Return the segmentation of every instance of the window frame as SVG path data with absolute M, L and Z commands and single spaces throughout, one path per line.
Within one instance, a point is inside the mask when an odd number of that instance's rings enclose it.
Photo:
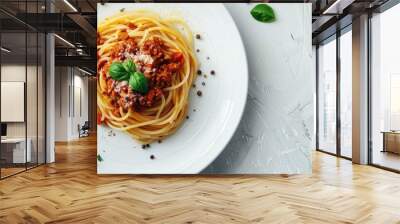
M 353 158 L 342 155 L 341 150 L 341 109 L 340 107 L 341 99 L 340 95 L 341 91 L 340 86 L 341 88 L 341 66 L 340 62 L 341 58 L 340 51 L 340 37 L 346 33 L 352 31 L 352 22 L 339 30 L 335 33 L 323 40 L 319 42 L 316 46 L 316 59 L 315 57 L 316 63 L 316 151 L 322 152 L 328 154 L 349 160 Z M 319 100 L 320 96 L 319 91 L 320 78 L 319 71 L 319 52 L 318 50 L 321 44 L 325 44 L 331 41 L 336 41 L 336 102 L 336 149 L 335 153 L 330 152 L 320 148 L 319 145 L 319 124 L 320 120 L 319 115 L 319 108 L 320 110 Z

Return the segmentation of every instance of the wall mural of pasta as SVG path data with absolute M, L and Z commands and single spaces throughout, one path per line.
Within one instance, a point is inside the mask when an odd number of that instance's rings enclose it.
M 97 51 L 98 58 L 97 71 L 98 174 L 186 174 L 209 173 L 303 173 L 311 171 L 311 156 L 313 129 L 313 86 L 311 50 L 311 4 L 250 4 L 194 3 L 107 3 L 98 5 Z

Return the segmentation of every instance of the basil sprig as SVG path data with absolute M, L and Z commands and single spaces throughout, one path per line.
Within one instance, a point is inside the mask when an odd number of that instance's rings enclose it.
M 267 23 L 275 21 L 275 14 L 273 10 L 269 5 L 265 4 L 258 4 L 250 12 L 254 19 L 255 19 L 258 21 L 265 23 Z
M 110 67 L 109 69 L 109 73 L 112 79 L 119 81 L 123 81 L 129 79 L 130 74 L 127 71 L 121 62 L 113 62 Z
M 139 72 L 134 72 L 133 75 L 130 76 L 129 80 L 129 84 L 131 87 L 133 89 L 141 93 L 147 93 L 148 91 L 148 85 L 146 77 L 143 74 Z
M 101 155 L 99 153 L 97 156 L 97 160 L 100 162 L 104 161 Z
M 129 85 L 131 88 L 133 90 L 141 93 L 144 94 L 148 92 L 148 81 L 146 77 L 140 72 L 136 70 L 136 67 L 132 60 L 127 60 L 123 63 L 119 62 L 113 62 L 110 67 L 109 72 L 110 75 L 112 79 L 119 81 L 128 81 Z
M 136 71 L 136 67 L 132 60 L 127 60 L 123 63 L 123 67 L 124 67 L 126 71 Z

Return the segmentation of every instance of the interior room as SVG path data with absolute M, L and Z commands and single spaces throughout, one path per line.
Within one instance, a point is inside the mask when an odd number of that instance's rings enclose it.
M 38 166 L 45 163 L 45 118 L 44 114 L 45 106 L 45 76 L 44 72 L 45 60 L 45 35 L 32 28 L 26 27 L 21 26 L 14 26 L 13 30 L 7 31 L 2 29 L 1 40 L 1 94 L 2 98 L 1 103 L 1 132 L 2 136 L 1 153 L 1 178 L 6 177 Z M 2 19 L 11 19 L 6 15 L 2 14 Z
M 236 48 L 245 52 L 249 86 L 245 93 L 243 112 L 227 142 L 220 144 L 221 151 L 196 172 L 158 172 L 154 175 L 124 171 L 123 159 L 135 150 L 145 155 L 144 167 L 152 167 L 166 155 L 177 158 L 176 165 L 189 158 L 190 153 L 179 156 L 178 151 L 154 153 L 154 148 L 167 146 L 172 140 L 162 137 L 150 143 L 141 142 L 126 146 L 126 138 L 119 138 L 121 133 L 110 128 L 118 122 L 105 126 L 113 116 L 105 115 L 102 95 L 112 94 L 103 92 L 100 50 L 105 41 L 99 35 L 99 9 L 113 3 L 134 3 L 130 1 L 106 0 L 1 0 L 0 5 L 0 112 L 1 133 L 0 156 L 0 223 L 279 223 L 400 223 L 400 126 L 400 66 L 398 53 L 400 49 L 400 2 L 395 0 L 319 0 L 250 2 L 246 1 L 234 2 L 211 1 L 223 10 L 229 20 L 233 24 L 242 44 Z M 214 59 L 218 46 L 213 45 L 212 54 L 205 53 L 205 45 L 199 44 L 193 50 L 201 59 L 212 64 L 199 63 L 199 69 L 194 70 L 199 82 L 189 85 L 191 97 L 204 107 L 188 108 L 182 118 L 184 130 L 195 123 L 199 133 L 203 126 L 212 125 L 208 117 L 196 123 L 194 119 L 202 113 L 207 104 L 200 100 L 210 99 L 206 87 L 220 89 L 215 100 L 228 90 L 228 84 L 223 88 L 214 82 L 223 71 Z M 291 30 L 277 26 L 288 22 L 283 13 L 276 17 L 274 22 L 257 23 L 246 10 L 250 23 L 246 23 L 231 15 L 258 4 L 268 4 L 278 12 L 281 5 L 288 7 L 293 4 L 304 4 L 304 11 L 295 15 L 308 20 L 310 24 Z M 244 31 L 253 21 L 259 33 L 263 24 L 274 32 L 283 32 L 286 39 L 275 38 L 273 43 L 264 43 L 283 47 L 279 49 L 256 47 L 247 42 L 251 33 Z M 258 50 L 276 55 L 279 65 L 289 76 L 282 75 L 273 66 L 261 72 L 255 67 L 266 62 L 251 55 Z M 136 70 L 121 62 L 125 72 L 132 70 L 124 81 L 132 89 L 140 81 Z M 116 156 L 113 169 L 103 169 L 114 149 L 123 147 L 127 154 Z M 166 97 L 160 100 L 157 118 L 164 115 L 162 107 L 174 99 Z M 195 33 L 193 40 L 207 42 L 207 35 Z M 235 105 L 229 100 L 222 107 L 229 112 Z M 131 115 L 122 106 L 112 113 Z M 177 130 L 186 142 L 197 140 Z M 164 60 L 180 60 L 175 53 Z M 262 167 L 268 172 L 257 172 L 253 167 Z M 228 126 L 222 118 L 216 126 Z M 131 125 L 123 123 L 119 129 L 129 129 Z M 115 142 L 98 140 L 115 137 Z M 302 36 L 300 32 L 306 32 L 311 41 Z M 216 143 L 220 136 L 209 136 Z M 304 63 L 312 60 L 310 70 Z M 237 60 L 233 66 L 235 70 L 239 63 L 244 61 Z M 288 101 L 293 104 L 276 108 Z M 109 83 L 105 85 L 118 86 L 118 82 Z M 247 81 L 233 83 L 238 87 Z M 160 164 L 163 169 L 168 170 L 168 165 Z M 136 166 L 137 158 L 129 166 Z M 252 40 L 263 41 L 260 36 Z M 312 15 L 306 14 L 309 6 Z M 120 53 L 119 58 L 129 57 Z M 221 115 L 217 111 L 211 117 Z M 123 14 L 125 8 L 117 9 Z M 181 165 L 188 170 L 192 167 Z M 302 101 L 302 96 L 310 96 Z
M 372 57 L 372 84 L 371 88 L 372 108 L 371 116 L 372 128 L 371 132 L 372 138 L 372 163 L 381 166 L 388 167 L 392 169 L 399 170 L 400 166 L 399 145 L 399 131 L 400 127 L 399 112 L 399 75 L 400 67 L 394 58 L 399 46 L 395 42 L 400 35 L 396 32 L 392 32 L 393 21 L 400 20 L 399 13 L 400 8 L 398 5 L 382 13 L 375 15 L 371 20 L 372 43 L 371 44 L 372 51 L 376 53 Z

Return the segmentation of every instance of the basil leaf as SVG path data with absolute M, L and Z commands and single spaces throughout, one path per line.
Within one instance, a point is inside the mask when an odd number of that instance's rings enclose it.
M 113 62 L 110 67 L 109 69 L 109 73 L 112 79 L 119 81 L 128 80 L 129 78 L 129 74 L 126 70 L 122 63 L 120 62 Z
M 102 160 L 104 159 L 100 156 L 102 155 L 97 155 L 97 160 L 100 162 L 104 161 Z
M 127 72 L 132 73 L 136 71 L 136 67 L 133 61 L 131 60 L 126 60 L 123 64 L 124 67 Z
M 143 94 L 147 93 L 148 91 L 148 81 L 147 79 L 142 73 L 138 72 L 134 72 L 133 74 L 131 73 L 129 80 L 129 84 L 132 90 L 139 92 Z
M 258 21 L 266 23 L 275 21 L 275 14 L 273 10 L 269 5 L 265 4 L 258 4 L 250 12 L 254 19 L 255 19 Z
M 130 75 L 129 81 L 128 83 L 132 90 L 136 91 L 137 90 L 139 85 L 139 81 L 136 78 L 134 74 L 134 73 Z

